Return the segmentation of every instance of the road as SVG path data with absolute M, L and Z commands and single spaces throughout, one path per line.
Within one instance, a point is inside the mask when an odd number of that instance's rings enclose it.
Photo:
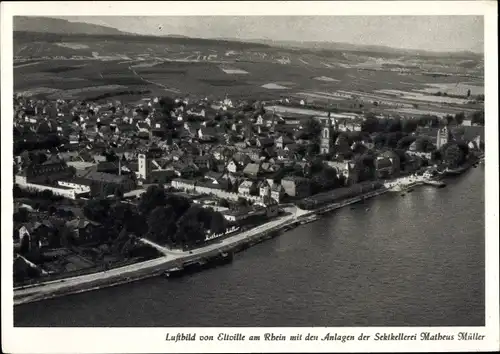
M 259 233 L 272 229 L 285 224 L 303 214 L 303 210 L 299 212 L 297 208 L 291 206 L 284 209 L 290 213 L 274 220 L 241 233 L 235 234 L 224 239 L 219 242 L 210 244 L 191 251 L 172 250 L 145 239 L 142 240 L 159 250 L 164 256 L 155 259 L 91 274 L 58 280 L 46 282 L 27 287 L 14 289 L 14 303 L 17 304 L 50 297 L 55 293 L 60 292 L 70 293 L 79 292 L 96 288 L 105 284 L 122 279 L 135 276 L 139 273 L 145 273 L 154 271 L 168 266 L 171 262 L 172 266 L 182 262 L 197 258 L 204 255 L 236 245 L 240 242 Z
M 141 80 L 146 82 L 160 87 L 167 91 L 179 94 L 181 92 L 178 90 L 173 88 L 169 88 L 166 86 L 162 84 L 151 81 L 146 79 L 141 76 L 130 66 L 127 68 L 132 71 L 134 74 L 135 75 L 141 79 Z
M 181 260 L 184 258 L 203 254 L 233 246 L 250 237 L 281 225 L 290 221 L 302 215 L 306 212 L 294 207 L 288 207 L 284 209 L 290 214 L 283 216 L 261 225 L 246 231 L 232 235 L 223 239 L 218 242 L 211 243 L 205 246 L 194 249 L 190 251 L 185 251 L 177 249 L 171 249 L 164 247 L 149 240 L 142 238 L 141 241 L 155 248 L 170 260 Z

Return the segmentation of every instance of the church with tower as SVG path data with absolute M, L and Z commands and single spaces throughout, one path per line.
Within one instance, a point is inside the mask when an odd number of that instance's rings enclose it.
M 333 119 L 334 122 L 332 123 L 331 113 L 328 113 L 328 118 L 325 123 L 321 133 L 320 146 L 320 153 L 325 155 L 333 152 L 333 146 L 334 144 L 333 139 L 334 133 L 337 127 L 337 124 L 334 118 Z
M 439 149 L 450 141 L 450 132 L 448 126 L 445 126 L 439 129 L 438 130 L 436 140 L 436 145 L 437 149 Z

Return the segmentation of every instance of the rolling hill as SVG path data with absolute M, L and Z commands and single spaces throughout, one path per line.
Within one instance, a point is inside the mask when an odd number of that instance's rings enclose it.
M 13 27 L 14 32 L 22 31 L 23 32 L 51 33 L 62 34 L 76 34 L 99 35 L 118 35 L 123 34 L 132 35 L 131 33 L 127 33 L 111 27 L 97 25 L 78 22 L 70 22 L 66 20 L 46 17 L 36 17 L 14 16 Z
M 174 43 L 185 41 L 190 44 L 202 44 L 213 45 L 217 43 L 222 44 L 229 44 L 233 47 L 272 47 L 290 50 L 298 50 L 316 52 L 322 52 L 327 55 L 336 52 L 350 52 L 370 56 L 383 56 L 389 58 L 404 57 L 440 57 L 445 56 L 464 59 L 481 60 L 482 54 L 467 51 L 457 52 L 439 52 L 405 49 L 376 45 L 363 45 L 337 42 L 309 41 L 277 40 L 257 39 L 217 38 L 209 39 L 195 38 L 174 34 L 163 36 L 148 36 L 125 32 L 119 30 L 115 28 L 79 22 L 70 22 L 66 20 L 47 17 L 25 17 L 15 16 L 14 21 L 14 32 L 23 32 L 32 33 L 31 36 L 36 39 L 42 39 L 41 34 L 48 35 L 45 40 L 58 40 L 53 34 L 76 36 L 88 35 L 97 36 L 128 36 L 127 41 L 142 40 L 149 42 L 165 43 L 164 40 Z M 478 44 L 479 52 L 482 46 Z M 32 35 L 36 33 L 41 35 Z

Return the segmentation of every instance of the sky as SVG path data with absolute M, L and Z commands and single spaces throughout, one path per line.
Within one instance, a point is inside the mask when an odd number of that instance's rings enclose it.
M 397 48 L 439 51 L 458 51 L 467 50 L 477 52 L 483 52 L 484 28 L 482 16 L 235 16 L 193 16 L 145 17 L 137 16 L 131 17 L 115 16 L 97 17 L 59 17 L 74 22 L 84 22 L 113 27 L 126 32 L 153 35 L 181 35 L 200 38 L 227 38 L 341 42 L 355 44 L 382 45 Z

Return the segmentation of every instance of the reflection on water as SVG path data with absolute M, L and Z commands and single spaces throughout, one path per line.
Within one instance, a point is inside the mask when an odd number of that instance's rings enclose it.
M 484 326 L 484 169 L 474 169 L 462 177 L 449 181 L 447 188 L 420 187 L 402 197 L 398 194 L 380 196 L 352 208 L 348 207 L 324 216 L 321 220 L 297 228 L 236 255 L 232 264 L 171 281 L 157 278 L 117 287 L 16 307 L 15 324 L 22 326 L 403 326 Z

